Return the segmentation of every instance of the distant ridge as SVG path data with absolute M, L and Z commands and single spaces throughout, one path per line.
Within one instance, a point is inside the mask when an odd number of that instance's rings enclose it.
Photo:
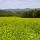
M 14 11 L 12 12 L 17 11 L 28 11 L 33 9 L 30 8 L 27 8 L 23 9 L 0 9 L 0 10 L 9 11 Z M 40 10 L 40 8 L 35 8 L 36 10 Z
M 25 8 L 27 9 L 0 9 L 0 10 L 9 11 L 28 11 L 32 9 L 28 8 Z

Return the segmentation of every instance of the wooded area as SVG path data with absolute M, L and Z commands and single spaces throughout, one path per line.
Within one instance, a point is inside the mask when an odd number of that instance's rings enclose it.
M 0 10 L 0 17 L 7 17 L 12 16 L 10 17 L 15 16 L 25 18 L 40 18 L 40 10 L 34 9 L 27 11 L 8 11 Z

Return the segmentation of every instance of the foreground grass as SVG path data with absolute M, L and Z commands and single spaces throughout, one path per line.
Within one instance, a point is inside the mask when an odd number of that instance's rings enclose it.
M 40 40 L 40 18 L 38 19 L 39 18 L 34 19 L 36 18 L 24 18 L 12 17 L 0 17 L 0 40 Z

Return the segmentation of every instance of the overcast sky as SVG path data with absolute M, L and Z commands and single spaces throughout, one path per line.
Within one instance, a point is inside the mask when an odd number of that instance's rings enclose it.
M 21 8 L 40 8 L 40 0 L 0 0 L 0 9 L 11 9 L 14 8 L 12 9 Z

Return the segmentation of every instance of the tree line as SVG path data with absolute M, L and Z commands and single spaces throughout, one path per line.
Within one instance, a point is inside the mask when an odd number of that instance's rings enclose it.
M 40 10 L 34 9 L 27 11 L 19 11 L 15 12 L 7 11 L 0 10 L 0 17 L 9 17 L 12 16 L 10 17 L 15 16 L 25 18 L 40 18 Z
M 40 18 L 40 10 L 35 10 L 37 9 L 33 10 L 32 10 L 24 12 L 22 16 L 24 18 Z

